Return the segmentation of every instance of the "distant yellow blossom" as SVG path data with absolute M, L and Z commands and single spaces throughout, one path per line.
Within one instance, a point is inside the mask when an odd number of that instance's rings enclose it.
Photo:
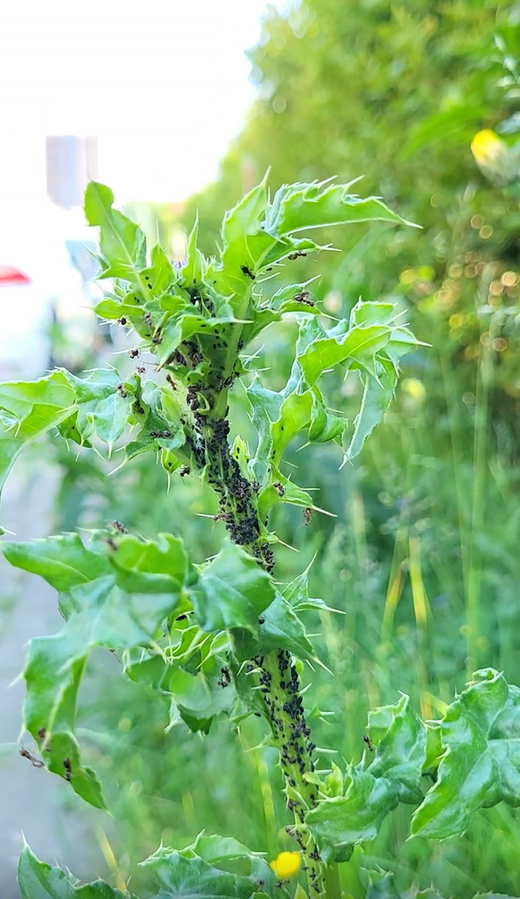
M 283 879 L 293 876 L 299 871 L 301 863 L 300 855 L 297 851 L 292 852 L 284 851 L 279 854 L 275 860 L 271 861 L 270 865 L 278 878 Z
M 493 183 L 500 187 L 507 187 L 518 182 L 520 173 L 520 160 L 518 152 L 512 149 L 496 134 L 492 130 L 484 129 L 476 133 L 471 143 L 471 150 L 477 164 L 485 176 Z
M 416 378 L 406 378 L 401 383 L 402 390 L 415 400 L 419 401 L 424 399 L 426 391 L 423 382 Z
M 507 153 L 507 147 L 503 141 L 490 129 L 485 129 L 476 133 L 471 144 L 471 149 L 474 157 L 479 165 L 486 166 L 494 168 Z

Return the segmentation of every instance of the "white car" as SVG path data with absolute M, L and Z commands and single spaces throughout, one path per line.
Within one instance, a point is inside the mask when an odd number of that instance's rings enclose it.
M 6 209 L 0 207 L 0 379 L 30 379 L 42 376 L 56 364 L 79 368 L 99 334 L 92 305 L 100 295 L 93 281 L 98 266 L 92 254 L 96 251 L 95 239 L 85 224 L 80 210 L 64 211 L 48 202 L 38 207 Z

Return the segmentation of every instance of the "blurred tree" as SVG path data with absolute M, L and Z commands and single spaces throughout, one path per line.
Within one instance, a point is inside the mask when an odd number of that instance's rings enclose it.
M 474 389 L 475 369 L 483 354 L 481 335 L 492 331 L 497 359 L 493 376 L 502 394 L 514 398 L 508 416 L 515 421 L 520 388 L 514 369 L 520 332 L 516 321 L 501 310 L 518 300 L 520 259 L 520 215 L 515 201 L 486 181 L 473 160 L 469 146 L 476 131 L 519 119 L 520 92 L 511 71 L 520 41 L 520 3 L 483 0 L 396 0 L 301 0 L 282 13 L 270 6 L 264 20 L 261 40 L 250 54 L 258 95 L 242 131 L 224 158 L 219 179 L 187 203 L 182 221 L 190 228 L 197 208 L 204 223 L 204 250 L 213 253 L 222 212 L 271 166 L 271 184 L 327 178 L 336 173 L 342 181 L 364 175 L 363 192 L 379 194 L 405 217 L 421 225 L 422 231 L 361 226 L 345 235 L 331 234 L 326 237 L 348 253 L 334 280 L 325 275 L 319 288 L 322 296 L 333 290 L 329 311 L 338 313 L 358 300 L 398 292 L 409 305 L 414 328 L 422 339 L 431 341 L 433 333 L 449 367 L 457 366 L 461 393 Z M 313 275 L 312 261 L 298 262 L 302 274 Z
M 519 12 L 518 4 L 452 0 L 433 3 L 428 0 L 360 0 L 301 0 L 285 15 L 270 7 L 264 22 L 262 38 L 251 54 L 253 76 L 260 93 L 242 132 L 224 160 L 219 181 L 192 200 L 187 216 L 199 205 L 203 221 L 213 211 L 212 219 L 239 194 L 248 169 L 254 168 L 257 179 L 271 166 L 273 186 L 285 181 L 322 179 L 333 173 L 346 180 L 365 175 L 363 190 L 382 195 L 405 215 L 423 225 L 426 234 L 420 242 L 415 232 L 406 242 L 415 248 L 409 252 L 425 261 L 423 248 L 431 246 L 434 229 L 436 257 L 446 249 L 438 235 L 445 232 L 446 209 L 450 208 L 455 192 L 477 176 L 468 146 L 474 133 L 483 125 L 493 125 L 504 116 L 504 93 L 500 84 L 503 68 L 492 52 L 496 28 L 512 29 Z

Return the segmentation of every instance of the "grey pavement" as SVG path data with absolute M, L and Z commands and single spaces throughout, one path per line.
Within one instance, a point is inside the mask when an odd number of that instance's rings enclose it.
M 16 867 L 24 836 L 37 856 L 48 863 L 67 867 L 80 879 L 91 880 L 107 871 L 96 837 L 96 827 L 107 828 L 108 816 L 90 808 L 72 796 L 68 783 L 43 769 L 34 767 L 14 749 L 0 758 L 0 899 L 19 899 L 21 894 L 16 882 Z M 40 578 L 13 570 L 0 555 L 0 744 L 19 742 L 24 685 L 22 681 L 12 684 L 22 669 L 28 641 L 34 636 L 58 632 L 63 622 L 57 610 L 56 592 Z M 3 492 L 1 524 L 15 532 L 15 536 L 1 538 L 23 540 L 47 535 L 56 483 L 56 473 L 46 468 L 34 447 L 27 458 L 21 457 Z M 31 738 L 26 733 L 21 743 L 31 749 Z

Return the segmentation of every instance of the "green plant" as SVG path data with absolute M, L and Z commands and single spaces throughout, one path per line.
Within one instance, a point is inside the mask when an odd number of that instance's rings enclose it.
M 281 502 L 300 507 L 304 524 L 317 509 L 308 488 L 299 487 L 284 466 L 284 453 L 297 436 L 316 444 L 332 442 L 344 448 L 344 464 L 355 457 L 386 409 L 396 388 L 399 359 L 417 344 L 391 303 L 357 302 L 347 320 L 333 321 L 323 314 L 310 281 L 269 290 L 281 263 L 324 249 L 300 231 L 375 219 L 403 223 L 379 199 L 350 196 L 347 186 L 314 183 L 283 186 L 270 201 L 264 181 L 224 217 L 220 258 L 207 260 L 197 248 L 197 224 L 188 239 L 186 262 L 176 270 L 158 245 L 149 254 L 139 227 L 113 208 L 113 195 L 105 185 L 90 183 L 84 204 L 89 224 L 100 227 L 101 277 L 111 284 L 97 314 L 137 333 L 141 342 L 129 352 L 139 364 L 127 378 L 112 370 L 90 372 L 84 379 L 60 369 L 35 382 L 6 383 L 0 386 L 2 480 L 25 445 L 47 431 L 84 446 L 121 445 L 126 462 L 144 453 L 155 453 L 168 475 L 199 477 L 211 487 L 219 504 L 212 518 L 228 531 L 217 554 L 208 561 L 191 559 L 181 538 L 165 533 L 152 540 L 132 534 L 117 520 L 107 530 L 93 530 L 88 543 L 71 533 L 28 543 L 3 542 L 2 549 L 10 564 L 43 576 L 57 591 L 65 626 L 59 634 L 32 640 L 25 672 L 24 725 L 35 740 L 43 764 L 94 807 L 105 807 L 96 772 L 84 763 L 75 730 L 77 693 L 92 649 L 99 646 L 117 653 L 128 679 L 151 686 L 171 700 L 171 724 L 182 720 L 191 731 L 208 734 L 216 717 L 227 717 L 236 730 L 250 714 L 264 718 L 269 729 L 265 740 L 278 751 L 287 807 L 295 820 L 285 828 L 293 842 L 270 863 L 230 836 L 200 836 L 184 850 L 162 847 L 142 864 L 156 876 L 163 897 L 302 897 L 341 899 L 340 864 L 350 860 L 355 844 L 375 838 L 383 820 L 400 802 L 414 806 L 412 834 L 440 840 L 463 832 L 475 810 L 501 802 L 520 805 L 518 744 L 520 691 L 492 669 L 482 669 L 437 723 L 421 721 L 407 696 L 370 714 L 363 758 L 358 765 L 318 767 L 328 751 L 314 746 L 299 683 L 304 664 L 321 664 L 301 618 L 307 611 L 328 609 L 324 601 L 309 596 L 308 569 L 285 586 L 274 579 L 274 550 L 280 538 L 269 527 L 270 512 Z M 69 874 L 38 861 L 27 847 L 20 859 L 19 880 L 23 898 L 124 895 L 106 882 L 77 886 Z M 282 391 L 272 390 L 256 366 L 255 340 L 286 314 L 295 315 L 298 326 L 291 371 Z M 327 371 L 337 366 L 362 381 L 363 393 L 355 421 L 348 427 L 343 412 L 329 408 L 324 393 Z M 236 379 L 245 382 L 258 442 L 252 452 L 239 433 L 230 442 L 230 396 Z M 389 894 L 389 880 L 370 885 L 369 896 Z M 153 364 L 138 357 L 150 352 Z

